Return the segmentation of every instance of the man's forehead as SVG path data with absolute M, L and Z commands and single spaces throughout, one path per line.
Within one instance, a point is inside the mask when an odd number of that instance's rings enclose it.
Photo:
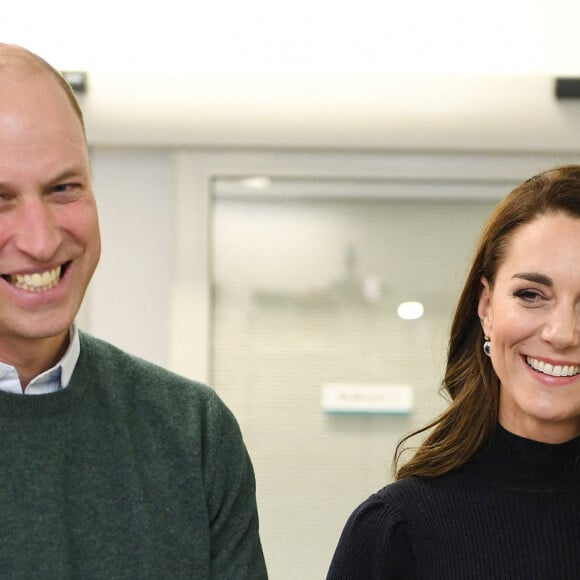
M 19 88 L 20 85 L 25 86 L 32 82 L 54 84 L 58 87 L 58 82 L 53 71 L 51 69 L 50 65 L 37 56 L 23 48 L 17 46 L 0 43 L 0 83 L 4 91 L 9 90 L 9 86 L 13 90 Z
M 3 146 L 10 142 L 10 148 L 16 149 L 19 142 L 27 143 L 31 147 L 57 138 L 64 141 L 73 141 L 86 145 L 83 128 L 65 93 L 52 74 L 44 71 L 16 70 L 3 70 L 0 66 L 0 137 L 3 141 Z
M 80 123 L 84 134 L 84 121 L 81 109 L 72 89 L 62 75 L 52 66 L 42 58 L 28 50 L 16 45 L 0 43 L 0 85 L 2 89 L 0 96 L 10 90 L 9 86 L 19 94 L 23 88 L 29 91 L 31 82 L 35 82 L 38 90 L 44 92 L 45 88 L 50 92 L 47 86 L 51 83 L 53 87 L 58 87 L 67 100 L 69 105 Z
M 41 102 L 38 100 L 54 99 L 53 95 L 59 95 L 59 89 L 58 84 L 52 76 L 46 72 L 40 69 L 32 69 L 28 67 L 2 66 L 2 61 L 0 57 L 0 85 L 2 89 L 0 92 L 0 107 L 17 108 L 19 103 L 24 106 L 25 102 Z

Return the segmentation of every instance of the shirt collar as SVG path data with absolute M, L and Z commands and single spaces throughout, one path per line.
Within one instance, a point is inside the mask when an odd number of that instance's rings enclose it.
M 25 390 L 25 394 L 42 394 L 66 388 L 70 382 L 73 373 L 80 354 L 80 341 L 78 329 L 73 323 L 69 331 L 69 345 L 61 360 L 53 367 L 42 372 L 31 381 Z M 0 362 L 0 390 L 13 393 L 22 394 L 21 386 L 16 369 L 11 365 Z
M 69 345 L 61 361 L 56 366 L 61 366 L 61 384 L 62 388 L 66 388 L 70 381 L 80 354 L 80 341 L 78 328 L 73 324 L 69 332 Z

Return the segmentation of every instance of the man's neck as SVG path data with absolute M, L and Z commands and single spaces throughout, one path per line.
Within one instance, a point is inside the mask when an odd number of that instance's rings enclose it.
M 69 344 L 69 330 L 67 329 L 64 333 L 56 336 L 30 340 L 10 341 L 10 345 L 0 343 L 0 361 L 15 367 L 21 383 L 23 391 L 33 378 L 55 365 L 63 356 Z

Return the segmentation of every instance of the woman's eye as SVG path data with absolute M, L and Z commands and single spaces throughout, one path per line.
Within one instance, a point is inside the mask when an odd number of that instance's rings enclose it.
M 534 301 L 541 298 L 541 294 L 534 290 L 527 289 L 517 290 L 519 291 L 514 292 L 514 296 L 529 302 Z

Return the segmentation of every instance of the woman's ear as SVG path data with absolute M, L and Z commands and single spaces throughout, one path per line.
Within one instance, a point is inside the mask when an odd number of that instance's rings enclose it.
M 493 317 L 491 301 L 492 301 L 492 291 L 488 280 L 484 276 L 481 279 L 482 288 L 481 288 L 478 306 L 478 313 L 485 336 L 491 337 Z

